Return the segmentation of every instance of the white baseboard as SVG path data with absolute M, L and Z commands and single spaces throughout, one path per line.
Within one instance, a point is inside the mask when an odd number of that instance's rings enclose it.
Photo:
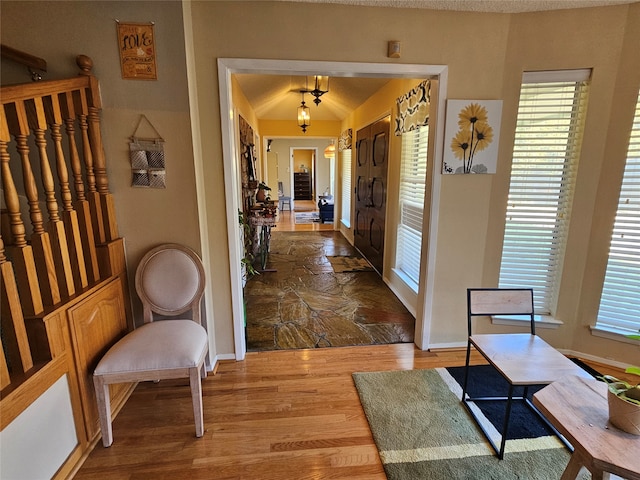
M 207 371 L 210 372 L 215 371 L 217 364 L 221 361 L 236 360 L 236 358 L 235 354 L 231 353 L 227 354 L 221 354 L 214 356 L 211 360 L 211 364 L 206 367 Z
M 557 349 L 565 355 L 570 356 L 578 357 L 582 359 L 588 360 L 602 364 L 608 366 L 619 368 L 624 370 L 630 365 L 628 364 L 610 359 L 596 356 L 568 349 Z

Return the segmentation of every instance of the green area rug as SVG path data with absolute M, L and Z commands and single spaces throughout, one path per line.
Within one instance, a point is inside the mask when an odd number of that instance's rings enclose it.
M 555 436 L 511 440 L 507 441 L 505 459 L 499 460 L 484 437 L 460 402 L 460 395 L 452 393 L 460 388 L 445 369 L 355 373 L 353 377 L 387 476 L 389 480 L 431 480 L 448 479 L 501 480 L 506 479 L 555 480 L 560 478 L 569 460 L 570 454 Z M 591 478 L 588 474 L 579 478 Z

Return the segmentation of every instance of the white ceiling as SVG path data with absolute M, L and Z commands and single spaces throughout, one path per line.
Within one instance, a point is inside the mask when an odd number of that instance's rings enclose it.
M 305 76 L 289 76 L 246 74 L 234 74 L 243 93 L 255 111 L 256 115 L 259 119 L 280 120 L 290 120 L 296 117 L 298 107 L 302 101 L 301 89 L 314 88 L 309 84 L 305 82 Z M 308 94 L 304 95 L 305 104 L 310 108 L 311 121 L 316 120 L 341 120 L 363 103 L 367 99 L 389 81 L 389 78 L 379 78 L 329 77 L 329 92 L 320 97 L 321 102 L 318 106 L 313 102 L 314 97 Z
M 640 0 L 276 0 L 278 1 L 343 4 L 350 5 L 466 11 L 504 13 L 513 13 L 622 4 L 635 3 Z M 282 120 L 289 120 L 296 117 L 297 108 L 301 101 L 300 90 L 305 88 L 305 76 L 289 76 L 250 74 L 234 74 L 243 93 L 254 109 L 259 119 Z M 390 80 L 386 78 L 374 78 L 330 77 L 329 92 L 322 96 L 320 106 L 313 104 L 313 96 L 305 95 L 306 105 L 310 107 L 311 120 L 341 120 Z

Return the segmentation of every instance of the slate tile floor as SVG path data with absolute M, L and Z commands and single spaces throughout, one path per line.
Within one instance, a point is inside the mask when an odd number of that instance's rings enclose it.
M 413 317 L 385 284 L 376 272 L 335 273 L 326 256 L 339 255 L 357 255 L 356 251 L 340 233 L 332 231 L 278 232 L 274 230 L 272 234 L 269 261 L 266 267 L 277 271 L 267 271 L 253 277 L 248 281 L 244 292 L 247 315 L 247 351 L 316 348 L 413 342 L 415 321 Z

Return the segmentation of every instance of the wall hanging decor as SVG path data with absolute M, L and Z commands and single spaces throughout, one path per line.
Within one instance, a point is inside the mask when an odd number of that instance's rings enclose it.
M 502 107 L 502 100 L 447 100 L 447 111 L 445 127 L 445 144 L 442 174 L 494 174 L 496 170 Z
M 141 114 L 140 118 L 131 138 L 130 147 L 130 156 L 132 172 L 132 186 L 137 187 L 162 188 L 166 188 L 165 174 L 166 176 L 165 165 L 164 140 L 144 114 Z M 137 136 L 140 127 L 143 120 L 151 127 L 157 136 L 153 138 L 141 138 Z
M 118 47 L 120 55 L 122 79 L 132 79 L 153 80 L 157 79 L 155 43 L 153 22 L 145 23 L 127 23 L 116 21 L 117 29 Z

